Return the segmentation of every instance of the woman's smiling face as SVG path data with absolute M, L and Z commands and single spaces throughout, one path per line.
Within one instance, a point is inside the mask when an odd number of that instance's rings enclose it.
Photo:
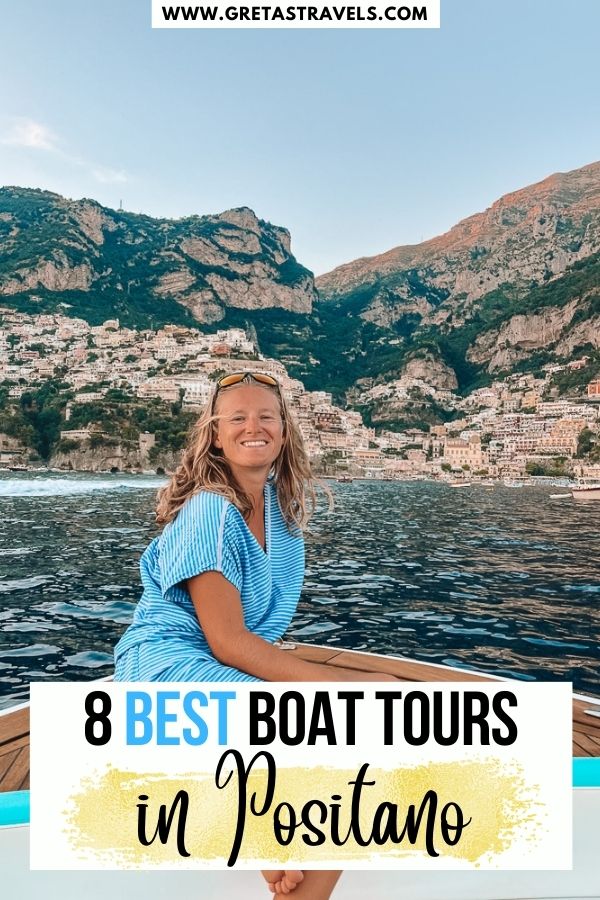
M 242 384 L 222 390 L 217 396 L 215 412 L 219 417 L 213 442 L 214 446 L 222 450 L 224 456 L 233 468 L 238 467 L 257 469 L 264 468 L 267 474 L 280 452 L 284 442 L 283 425 L 279 400 L 275 392 L 267 388 L 254 384 Z

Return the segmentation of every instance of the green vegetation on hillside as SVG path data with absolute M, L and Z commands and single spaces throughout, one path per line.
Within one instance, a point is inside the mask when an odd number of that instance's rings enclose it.
M 182 410 L 181 403 L 169 404 L 157 399 L 141 401 L 117 389 L 109 390 L 104 400 L 85 403 L 72 403 L 69 421 L 65 417 L 66 404 L 74 395 L 67 385 L 49 379 L 38 388 L 26 392 L 17 400 L 8 397 L 9 384 L 0 384 L 0 431 L 30 447 L 42 460 L 47 461 L 57 449 L 65 451 L 76 449 L 71 438 L 60 439 L 60 432 L 78 430 L 93 426 L 105 434 L 92 435 L 90 446 L 116 445 L 120 443 L 137 445 L 139 435 L 143 432 L 155 433 L 157 451 L 178 451 L 185 445 L 189 430 L 197 417 L 196 413 Z
M 577 369 L 566 369 L 553 375 L 551 381 L 551 386 L 557 389 L 559 396 L 566 395 L 576 396 L 579 395 L 586 395 L 587 391 L 587 385 L 595 378 L 600 377 L 600 351 L 591 347 L 581 348 L 589 357 L 587 364 L 581 368 Z
M 600 283 L 600 254 L 577 264 L 560 278 L 522 294 L 507 284 L 485 296 L 461 327 L 421 327 L 419 316 L 413 313 L 398 317 L 393 326 L 383 328 L 365 320 L 360 315 L 380 289 L 378 284 L 363 285 L 341 298 L 320 302 L 311 318 L 281 310 L 245 311 L 228 309 L 222 324 L 254 329 L 262 352 L 285 361 L 291 374 L 302 379 L 309 390 L 329 390 L 338 402 L 344 403 L 346 391 L 361 378 L 381 382 L 398 377 L 408 356 L 430 353 L 450 366 L 456 374 L 460 391 L 464 396 L 474 389 L 489 384 L 495 376 L 467 359 L 467 352 L 478 336 L 497 327 L 517 313 L 526 313 L 541 307 L 562 305 L 575 296 L 587 296 L 582 303 L 582 317 L 593 314 L 599 301 L 593 286 Z M 561 361 L 551 349 L 531 351 L 526 358 L 514 365 L 510 371 L 540 373 L 543 365 Z M 430 402 L 430 414 L 416 416 L 416 410 L 391 424 L 418 426 L 447 420 L 450 414 L 442 407 L 435 408 Z M 560 394 L 580 388 L 590 380 L 589 369 L 555 377 Z M 373 411 L 365 406 L 359 409 L 369 422 Z M 596 360 L 598 353 L 591 348 L 578 348 Z
M 142 432 L 155 433 L 157 449 L 175 451 L 182 449 L 185 444 L 189 430 L 197 417 L 196 413 L 182 410 L 180 403 L 169 404 L 157 399 L 150 399 L 143 402 L 134 397 L 117 398 L 113 392 L 112 397 L 108 396 L 100 402 L 72 404 L 71 417 L 64 429 L 75 430 L 94 425 L 110 436 L 126 442 L 137 443 L 139 436 Z
M 556 477 L 572 477 L 572 467 L 568 460 L 564 457 L 556 457 L 543 462 L 535 462 L 531 461 L 526 463 L 526 474 L 533 476 Z
M 54 262 L 58 270 L 84 264 L 90 280 L 89 290 L 52 291 L 41 287 L 5 296 L 2 302 L 26 313 L 57 312 L 83 318 L 94 325 L 110 318 L 119 318 L 123 325 L 139 329 L 158 328 L 169 323 L 200 327 L 185 305 L 185 291 L 177 299 L 156 291 L 161 276 L 182 272 L 191 273 L 195 279 L 188 289 L 192 295 L 204 290 L 219 304 L 219 298 L 210 285 L 209 275 L 232 281 L 245 279 L 236 269 L 236 264 L 250 265 L 260 260 L 272 274 L 273 282 L 288 285 L 305 282 L 313 275 L 289 254 L 282 259 L 281 230 L 259 219 L 260 229 L 257 233 L 260 249 L 252 253 L 226 249 L 220 239 L 224 235 L 243 239 L 244 229 L 217 216 L 191 216 L 180 220 L 156 219 L 145 215 L 107 209 L 92 201 L 72 202 L 50 192 L 16 188 L 0 188 L 0 212 L 11 218 L 0 219 L 0 238 L 3 252 L 0 261 L 0 277 L 23 281 L 22 271 L 35 271 L 41 262 Z M 83 208 L 95 210 L 102 224 L 102 241 L 93 240 L 81 224 Z M 208 244 L 208 256 L 222 257 L 223 262 L 206 264 L 199 261 L 189 242 Z M 209 242 L 214 239 L 215 243 L 212 255 Z
M 18 440 L 35 451 L 42 459 L 48 459 L 59 437 L 63 419 L 63 414 L 69 395 L 68 386 L 52 380 L 48 380 L 35 390 L 25 392 L 17 401 L 11 401 L 8 397 L 8 386 L 0 385 L 0 431 Z
M 424 325 L 413 303 L 420 299 L 435 310 L 448 299 L 448 290 L 437 287 L 435 273 L 425 268 L 398 270 L 354 287 L 346 293 L 318 301 L 309 316 L 280 309 L 247 310 L 229 307 L 217 297 L 210 283 L 211 274 L 230 281 L 240 278 L 235 266 L 261 261 L 276 284 L 305 286 L 312 274 L 291 255 L 281 254 L 287 240 L 283 231 L 259 219 L 257 253 L 250 253 L 241 228 L 216 216 L 191 216 L 181 220 L 155 219 L 149 216 L 107 209 L 91 201 L 85 201 L 86 210 L 95 210 L 103 220 L 102 242 L 95 242 L 81 225 L 82 205 L 49 192 L 16 188 L 1 188 L 0 211 L 12 218 L 0 220 L 1 257 L 0 278 L 19 278 L 18 269 L 35 269 L 41 260 L 56 260 L 57 266 L 86 264 L 91 274 L 90 289 L 55 292 L 40 288 L 3 296 L 2 303 L 33 315 L 49 311 L 81 317 L 96 326 L 108 318 L 118 318 L 124 326 L 143 329 L 179 324 L 207 331 L 238 326 L 254 335 L 263 354 L 283 361 L 291 375 L 302 379 L 308 389 L 330 391 L 338 403 L 345 404 L 348 390 L 358 382 L 363 388 L 398 377 L 410 356 L 432 354 L 453 368 L 463 395 L 511 372 L 540 372 L 543 365 L 563 361 L 552 346 L 529 350 L 519 347 L 520 359 L 505 372 L 490 374 L 484 365 L 475 365 L 466 357 L 475 340 L 500 328 L 514 315 L 562 308 L 575 299 L 578 305 L 568 329 L 600 315 L 600 253 L 582 259 L 556 279 L 547 269 L 543 284 L 503 284 L 466 309 L 464 297 L 455 297 L 447 320 L 442 325 Z M 200 326 L 183 303 L 155 291 L 164 275 L 188 272 L 195 279 L 186 292 L 208 291 L 224 316 L 214 324 Z M 53 403 L 38 409 L 37 400 L 29 410 L 21 409 L 22 428 L 33 428 L 44 454 L 52 444 Z M 557 375 L 553 384 L 559 394 L 581 394 L 589 377 L 586 369 Z M 564 216 L 556 225 L 572 253 L 580 247 L 587 221 L 584 215 L 577 223 Z M 447 412 L 427 401 L 420 412 L 415 408 L 407 412 L 410 422 L 442 421 Z M 213 242 L 215 264 L 206 265 L 195 258 L 203 242 Z M 600 371 L 598 348 L 576 346 L 573 353 L 592 356 L 590 367 Z M 474 246 L 470 258 L 475 268 L 486 266 L 487 247 Z M 382 326 L 363 318 L 376 301 Z M 161 438 L 167 444 L 175 440 L 172 435 Z M 412 309 L 403 311 L 404 297 Z M 367 420 L 374 411 L 364 409 Z M 552 249 L 546 254 L 550 266 Z
M 205 331 L 207 326 L 201 326 L 193 317 L 190 311 L 171 298 L 159 298 L 149 293 L 141 287 L 132 288 L 129 294 L 119 293 L 115 295 L 111 291 L 93 288 L 88 291 L 71 291 L 57 294 L 44 288 L 37 288 L 33 291 L 16 294 L 10 297 L 10 305 L 18 311 L 32 315 L 52 313 L 84 319 L 92 325 L 98 325 L 110 318 L 118 318 L 122 326 L 137 329 L 158 329 L 168 324 L 180 325 Z
M 586 426 L 580 434 L 578 440 L 578 444 L 576 456 L 580 459 L 586 459 L 592 463 L 600 462 L 600 436 Z

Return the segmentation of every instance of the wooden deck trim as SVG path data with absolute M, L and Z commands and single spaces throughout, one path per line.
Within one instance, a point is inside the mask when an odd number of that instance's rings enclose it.
M 29 745 L 28 744 L 0 758 L 0 764 L 8 761 L 8 765 L 0 773 L 0 792 L 15 791 L 26 789 L 29 785 L 30 762 Z
M 366 652 L 315 646 L 306 647 L 298 645 L 285 651 L 307 660 L 350 669 L 355 671 L 378 672 L 397 675 L 400 681 L 420 682 L 427 681 L 435 682 L 466 681 L 505 681 L 510 683 L 510 679 L 501 678 L 500 676 L 488 675 L 466 669 L 460 670 L 437 664 L 431 664 L 405 658 L 369 653 L 367 658 Z
M 0 757 L 0 791 L 3 791 L 3 782 L 8 781 L 8 776 L 13 763 L 19 754 L 19 749 L 15 749 L 13 750 L 9 750 Z
M 473 673 L 466 670 L 442 670 L 422 664 L 416 664 L 412 662 L 403 662 L 399 665 L 400 661 L 391 658 L 385 659 L 369 660 L 368 669 L 364 661 L 343 652 L 335 657 L 329 664 L 335 666 L 351 669 L 355 671 L 365 671 L 396 675 L 403 681 L 412 682 L 440 682 L 491 681 L 495 679 Z
M 580 732 L 574 732 L 573 739 L 573 746 L 582 752 L 572 754 L 575 756 L 582 757 L 591 757 L 595 758 L 600 756 L 600 740 L 596 740 L 596 739 Z
M 13 741 L 19 737 L 28 735 L 30 730 L 29 707 L 29 703 L 25 706 L 21 705 L 15 709 L 2 711 L 0 715 L 0 749 L 6 744 Z
M 430 677 L 416 677 L 402 680 L 427 681 L 453 681 L 452 675 L 463 672 L 468 676 L 468 680 L 501 681 L 509 682 L 514 679 L 470 669 L 459 669 L 439 663 L 426 662 L 406 657 L 342 648 L 334 648 L 329 645 L 307 645 L 291 643 L 285 650 L 302 656 L 305 650 L 311 650 L 311 658 L 314 651 L 319 651 L 329 653 L 333 652 L 335 656 L 342 654 L 357 658 L 368 656 L 370 662 L 377 660 L 403 664 L 403 668 L 407 666 L 415 666 L 415 673 L 423 672 L 424 669 L 431 670 Z M 355 662 L 347 661 L 345 667 L 367 671 L 384 671 L 379 668 L 372 668 L 371 664 L 367 670 Z M 315 653 L 315 661 L 326 662 L 324 657 L 317 658 Z M 447 675 L 444 679 L 443 674 Z M 600 704 L 600 700 L 596 701 Z
M 0 747 L 0 759 L 2 759 L 7 753 L 29 746 L 30 740 L 30 736 L 28 732 L 27 734 L 17 736 L 14 741 L 7 742 Z
M 29 788 L 30 755 L 29 750 L 30 739 L 29 732 L 29 706 L 21 705 L 14 710 L 3 711 L 0 717 L 0 792 L 17 791 Z
M 580 706 L 577 702 L 573 702 L 573 726 L 579 730 L 583 731 L 600 739 L 600 721 L 597 717 L 588 715 L 585 711 L 585 706 Z

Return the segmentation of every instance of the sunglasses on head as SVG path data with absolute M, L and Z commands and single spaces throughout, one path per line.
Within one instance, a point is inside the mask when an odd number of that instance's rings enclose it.
M 252 380 L 270 387 L 275 387 L 280 398 L 281 394 L 279 383 L 274 377 L 265 373 L 255 372 L 238 372 L 223 376 L 217 382 L 212 401 L 212 409 L 214 412 L 216 398 L 221 388 L 225 388 L 233 385 Z
M 265 373 L 253 372 L 238 372 L 223 376 L 218 380 L 216 390 L 243 382 L 247 379 L 251 379 L 262 384 L 275 387 L 279 390 L 279 385 L 276 379 L 272 376 Z

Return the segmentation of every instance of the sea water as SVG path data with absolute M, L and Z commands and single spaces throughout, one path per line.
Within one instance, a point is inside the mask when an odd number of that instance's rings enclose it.
M 358 481 L 332 485 L 336 508 L 329 514 L 323 502 L 306 535 L 307 567 L 303 594 L 287 639 L 400 656 L 526 679 L 572 679 L 575 689 L 600 696 L 600 503 L 551 499 L 556 487 L 472 487 L 457 491 L 439 483 Z M 0 708 L 26 699 L 30 680 L 80 680 L 104 677 L 112 672 L 112 649 L 129 621 L 140 592 L 139 557 L 158 529 L 154 522 L 155 495 L 165 479 L 149 476 L 40 473 L 0 474 Z

